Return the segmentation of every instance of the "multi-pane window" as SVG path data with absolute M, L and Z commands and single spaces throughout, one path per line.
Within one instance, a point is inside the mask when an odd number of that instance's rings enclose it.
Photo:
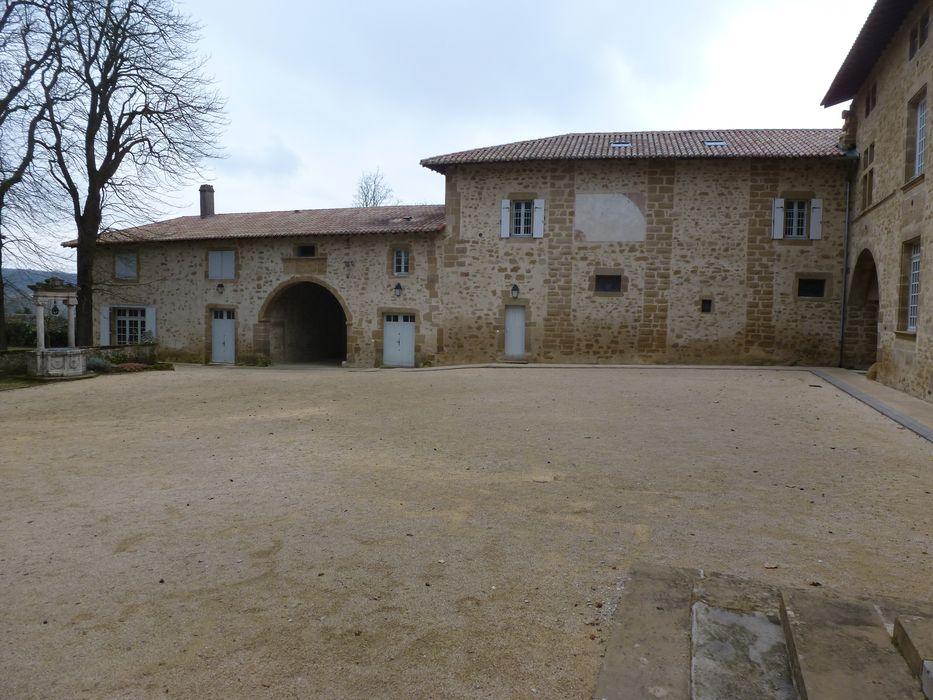
M 511 236 L 531 236 L 533 232 L 533 201 L 529 200 L 518 200 L 512 202 L 512 213 Z
M 211 280 L 230 280 L 235 279 L 235 250 L 217 250 L 208 252 L 208 278 Z
M 141 342 L 146 331 L 145 309 L 141 308 L 114 308 L 116 345 L 138 344 Z
M 806 238 L 807 234 L 807 200 L 791 200 L 789 199 L 784 201 L 784 238 Z
M 921 247 L 919 241 L 910 245 L 908 263 L 906 331 L 916 332 L 918 323 L 919 309 L 920 277 L 920 267 Z
M 137 279 L 138 271 L 138 264 L 136 252 L 127 251 L 129 252 L 119 252 L 115 254 L 115 277 L 118 279 Z
M 394 251 L 393 266 L 393 271 L 395 275 L 405 275 L 409 274 L 410 268 L 410 251 L 403 249 L 398 249 Z
M 924 160 L 926 139 L 927 113 L 927 98 L 925 97 L 916 104 L 915 141 L 914 172 L 914 176 L 918 176 L 924 174 Z

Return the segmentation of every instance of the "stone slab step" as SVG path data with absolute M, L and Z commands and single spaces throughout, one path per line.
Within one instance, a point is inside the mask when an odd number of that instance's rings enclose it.
M 923 692 L 928 699 L 933 700 L 933 619 L 915 615 L 901 615 L 895 620 L 893 638 L 894 643 L 900 650 L 912 674 L 920 679 Z
M 598 678 L 594 698 L 609 700 L 654 700 L 661 698 L 681 700 L 689 697 L 689 678 L 691 647 L 690 634 L 691 625 L 690 610 L 693 582 L 698 572 L 678 569 L 642 567 L 633 570 L 625 585 L 617 608 L 608 629 L 609 635 L 605 657 Z
M 781 616 L 787 642 L 791 668 L 801 700 L 874 700 L 923 699 L 919 687 L 888 635 L 878 612 L 871 604 L 858 601 L 843 600 L 827 594 L 805 591 L 781 591 Z

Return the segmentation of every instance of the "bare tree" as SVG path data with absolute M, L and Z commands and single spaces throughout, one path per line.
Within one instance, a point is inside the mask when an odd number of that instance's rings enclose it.
M 25 218 L 35 222 L 36 204 L 47 199 L 33 168 L 39 131 L 49 114 L 48 94 L 54 87 L 61 70 L 61 64 L 58 60 L 60 34 L 51 4 L 43 0 L 3 0 L 0 16 L 0 350 L 6 349 L 6 316 L 3 273 L 4 259 L 35 264 L 46 257 L 41 245 L 23 224 Z
M 353 200 L 353 207 L 373 207 L 397 203 L 392 188 L 386 183 L 382 172 L 378 167 L 375 171 L 363 173 L 359 178 L 357 190 Z
M 93 343 L 93 268 L 98 235 L 112 222 L 138 221 L 149 217 L 154 202 L 153 193 L 191 181 L 203 159 L 220 156 L 217 145 L 222 125 L 224 104 L 205 73 L 205 61 L 193 52 L 201 29 L 188 17 L 175 11 L 171 0 L 52 0 L 68 41 L 62 43 L 60 57 L 64 69 L 57 86 L 49 90 L 49 138 L 44 143 L 50 155 L 52 176 L 65 192 L 68 208 L 77 230 L 77 274 L 78 286 L 77 339 L 80 346 Z

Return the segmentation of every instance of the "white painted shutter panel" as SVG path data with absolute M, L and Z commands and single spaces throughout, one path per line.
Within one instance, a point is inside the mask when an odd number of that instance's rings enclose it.
M 99 335 L 99 346 L 107 346 L 111 344 L 110 335 L 110 305 L 100 305 L 100 312 Z
M 224 251 L 223 257 L 224 259 L 223 270 L 224 278 L 231 280 L 235 278 L 235 266 L 236 252 L 232 250 L 230 251 Z
M 222 251 L 208 251 L 208 279 L 212 280 L 221 279 L 223 278 L 222 264 Z
M 810 239 L 815 240 L 821 240 L 822 236 L 822 218 L 823 214 L 822 199 L 812 199 L 811 202 Z
M 146 331 L 152 335 L 153 340 L 155 340 L 157 336 L 156 329 L 156 307 L 145 307 L 145 319 Z
M 511 202 L 507 199 L 501 200 L 500 215 L 500 238 L 509 238 L 510 234 L 510 223 Z
M 534 199 L 533 218 L 533 238 L 543 238 L 544 234 L 544 199 Z
M 775 198 L 773 201 L 772 237 L 772 239 L 783 239 L 784 225 L 784 198 Z

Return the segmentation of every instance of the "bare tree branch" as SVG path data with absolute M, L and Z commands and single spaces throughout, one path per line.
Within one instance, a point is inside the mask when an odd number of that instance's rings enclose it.
M 378 167 L 375 171 L 363 173 L 360 177 L 356 193 L 353 200 L 353 207 L 374 207 L 389 204 L 397 204 L 398 200 L 394 196 L 393 190 L 385 181 L 381 171 Z
M 93 266 L 98 235 L 118 218 L 148 219 L 154 191 L 193 180 L 203 159 L 221 157 L 217 145 L 223 122 L 224 103 L 205 74 L 205 62 L 192 51 L 199 38 L 199 26 L 175 10 L 170 0 L 50 0 L 68 41 L 61 44 L 62 73 L 57 84 L 47 92 L 50 99 L 48 134 L 43 143 L 49 154 L 50 174 L 68 199 L 77 231 L 78 305 L 77 324 L 78 344 L 92 344 Z

